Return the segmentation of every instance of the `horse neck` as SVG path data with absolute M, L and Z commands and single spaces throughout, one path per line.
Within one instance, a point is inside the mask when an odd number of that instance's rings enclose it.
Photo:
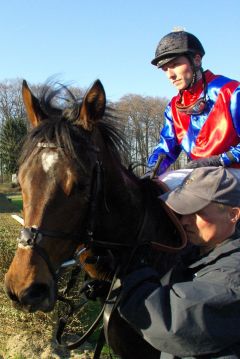
M 127 242 L 132 241 L 134 236 L 136 236 L 136 232 L 143 215 L 144 210 L 142 194 L 140 187 L 136 181 L 128 175 L 126 171 L 120 168 L 117 169 L 112 167 L 105 170 L 103 201 L 101 201 L 99 212 L 99 231 L 100 235 L 104 234 L 106 240 L 118 242 Z
M 155 229 L 154 216 L 147 216 L 149 208 L 149 200 L 146 204 L 146 193 L 148 193 L 146 186 L 143 190 L 142 182 L 123 166 L 122 166 L 118 157 L 106 147 L 104 142 L 97 131 L 95 134 L 95 144 L 100 150 L 100 157 L 99 159 L 103 166 L 104 175 L 102 199 L 98 209 L 97 234 L 101 238 L 104 233 L 104 240 L 111 242 L 113 241 L 118 242 L 133 243 L 139 235 L 140 231 L 144 237 L 148 233 L 153 232 L 151 236 L 153 240 Z

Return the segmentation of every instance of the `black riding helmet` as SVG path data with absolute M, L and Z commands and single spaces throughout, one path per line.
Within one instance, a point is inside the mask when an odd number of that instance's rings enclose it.
M 198 53 L 202 58 L 205 53 L 204 49 L 200 41 L 192 34 L 185 31 L 176 31 L 168 34 L 163 37 L 160 41 L 157 47 L 155 54 L 155 58 L 150 62 L 154 65 L 160 68 L 165 64 L 170 61 L 177 57 L 185 54 L 191 57 Z

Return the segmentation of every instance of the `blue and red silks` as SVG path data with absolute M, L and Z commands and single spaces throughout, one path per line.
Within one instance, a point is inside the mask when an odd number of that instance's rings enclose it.
M 240 82 L 225 77 L 220 75 L 215 75 L 207 70 L 205 74 L 207 85 L 206 102 L 206 106 L 203 112 L 199 115 L 189 115 L 183 112 L 178 111 L 175 104 L 180 98 L 180 94 L 174 97 L 165 109 L 165 121 L 164 126 L 160 134 L 160 140 L 158 144 L 154 149 L 148 161 L 148 166 L 153 167 L 156 163 L 159 155 L 163 154 L 166 156 L 161 163 L 157 174 L 163 173 L 178 157 L 183 149 L 191 160 L 205 158 L 215 155 L 221 155 L 222 160 L 226 166 L 236 167 L 240 168 Z M 185 106 L 190 105 L 203 96 L 203 84 L 201 79 L 191 89 L 183 91 L 182 97 L 182 101 Z M 234 165 L 225 152 L 230 152 L 235 161 Z

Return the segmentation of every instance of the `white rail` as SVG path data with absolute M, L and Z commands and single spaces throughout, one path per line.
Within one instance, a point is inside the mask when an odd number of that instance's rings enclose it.
M 15 215 L 11 215 L 11 217 L 21 224 L 23 226 L 24 226 L 24 222 L 23 218 L 19 217 L 21 216 Z

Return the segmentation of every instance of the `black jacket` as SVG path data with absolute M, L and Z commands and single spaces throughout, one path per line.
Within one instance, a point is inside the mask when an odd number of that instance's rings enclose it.
M 194 261 L 184 258 L 182 262 L 177 265 L 163 278 L 159 280 L 157 272 L 150 268 L 143 268 L 132 273 L 123 281 L 123 290 L 119 310 L 120 315 L 154 347 L 161 352 L 161 358 L 182 357 L 227 358 L 240 358 L 240 238 L 227 240 L 201 259 L 198 255 Z

